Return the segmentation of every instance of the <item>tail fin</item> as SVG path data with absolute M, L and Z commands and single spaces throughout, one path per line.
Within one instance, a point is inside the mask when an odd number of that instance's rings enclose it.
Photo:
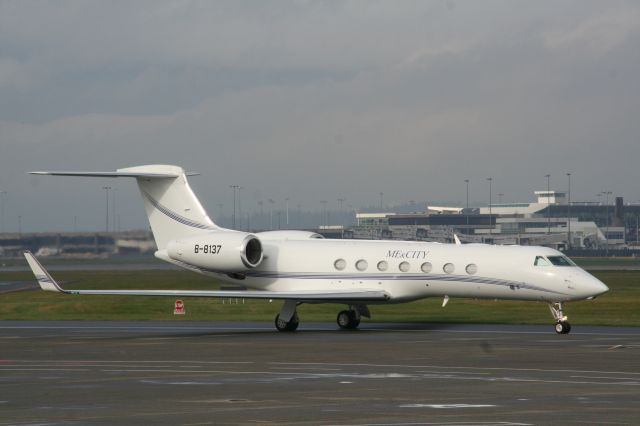
M 184 170 L 178 166 L 158 165 L 152 165 L 118 169 L 118 173 L 146 173 L 173 174 L 177 177 L 157 178 L 148 178 L 143 175 L 136 178 L 144 203 L 145 208 L 157 246 L 159 250 L 166 248 L 168 242 L 177 238 L 203 233 L 203 231 L 219 229 L 209 217 L 189 185 Z
M 112 177 L 135 177 L 138 184 L 157 247 L 160 251 L 165 248 L 168 242 L 177 238 L 198 234 L 210 230 L 216 230 L 220 229 L 209 217 L 199 201 L 189 186 L 185 172 L 181 167 L 169 165 L 147 165 L 120 169 L 115 172 L 34 172 L 31 174 L 73 176 Z

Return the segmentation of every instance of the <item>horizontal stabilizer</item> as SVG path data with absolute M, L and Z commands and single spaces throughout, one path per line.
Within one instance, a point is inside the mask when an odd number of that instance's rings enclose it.
M 24 255 L 40 285 L 43 290 L 79 295 L 108 295 L 190 297 L 232 298 L 259 299 L 293 300 L 313 302 L 371 302 L 388 300 L 389 296 L 386 292 L 374 290 L 360 290 L 352 291 L 344 290 L 322 291 L 220 291 L 182 290 L 71 290 L 63 289 L 50 275 L 30 251 L 26 251 Z
M 179 174 L 171 173 L 161 173 L 139 172 L 126 172 L 122 171 L 110 172 L 83 172 L 61 171 L 34 171 L 29 174 L 40 175 L 65 176 L 88 177 L 105 177 L 112 178 L 121 177 L 144 178 L 175 178 L 179 176 Z

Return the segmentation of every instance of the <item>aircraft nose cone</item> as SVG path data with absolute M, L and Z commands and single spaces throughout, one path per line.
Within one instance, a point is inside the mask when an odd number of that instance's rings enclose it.
M 592 294 L 592 297 L 595 297 L 605 293 L 609 291 L 609 290 L 608 286 L 607 286 L 599 280 L 593 277 L 592 281 L 589 286 L 590 293 Z

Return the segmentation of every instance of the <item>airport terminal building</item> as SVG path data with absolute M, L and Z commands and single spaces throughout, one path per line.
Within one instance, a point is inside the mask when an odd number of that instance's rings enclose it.
M 356 213 L 354 225 L 347 226 L 339 225 L 323 226 L 312 230 L 330 238 L 385 239 L 450 243 L 454 241 L 454 234 L 464 243 L 476 243 L 532 245 L 541 245 L 567 251 L 572 255 L 634 255 L 640 252 L 639 236 L 640 204 L 625 204 L 621 196 L 616 198 L 614 204 L 594 202 L 568 202 L 566 193 L 557 191 L 535 191 L 536 201 L 528 203 L 501 203 L 479 208 L 428 206 L 425 211 L 406 213 Z M 86 257 L 121 255 L 151 255 L 155 250 L 155 244 L 149 231 L 110 232 L 41 233 L 37 234 L 7 233 L 0 234 L 0 257 L 20 257 L 23 250 L 30 250 L 40 256 L 67 256 Z M 264 229 L 251 229 L 256 233 Z
M 557 191 L 535 191 L 536 201 L 529 203 L 492 204 L 486 207 L 474 208 L 457 208 L 428 206 L 427 211 L 406 214 L 388 213 L 357 213 L 357 225 L 341 230 L 343 238 L 422 240 L 452 242 L 455 233 L 463 243 L 479 242 L 498 244 L 543 245 L 562 250 L 616 251 L 640 249 L 638 242 L 638 222 L 640 218 L 640 204 L 624 204 L 622 197 L 616 197 L 614 205 L 590 202 L 567 202 L 566 193 Z M 337 236 L 339 229 L 325 229 L 325 234 Z

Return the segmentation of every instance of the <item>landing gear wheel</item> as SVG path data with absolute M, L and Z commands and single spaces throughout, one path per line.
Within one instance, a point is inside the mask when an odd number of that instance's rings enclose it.
M 555 329 L 556 333 L 561 334 L 567 334 L 571 331 L 571 327 L 570 323 L 566 322 L 557 322 L 555 326 Z
M 563 306 L 562 302 L 555 302 L 553 303 L 549 303 L 549 307 L 552 315 L 556 321 L 555 328 L 556 333 L 561 334 L 567 334 L 571 331 L 571 326 L 567 320 L 567 316 L 564 315 L 563 310 Z
M 344 310 L 340 311 L 337 317 L 337 323 L 341 329 L 355 329 L 359 326 L 360 322 L 360 317 L 358 313 L 353 310 Z
M 297 315 L 298 314 L 294 314 L 290 321 L 287 322 L 283 320 L 280 320 L 280 315 L 278 314 L 275 318 L 275 325 L 278 331 L 285 332 L 291 332 L 295 331 L 298 327 L 299 323 L 299 319 Z

